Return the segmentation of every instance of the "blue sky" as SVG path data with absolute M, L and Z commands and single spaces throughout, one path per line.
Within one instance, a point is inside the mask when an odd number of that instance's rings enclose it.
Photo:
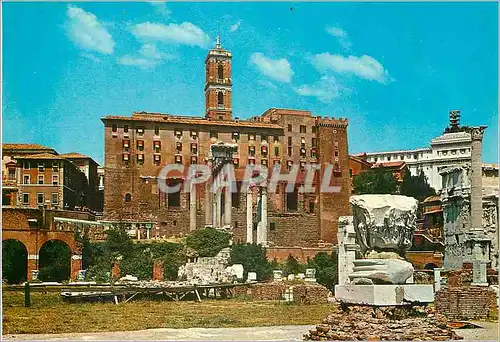
M 99 118 L 107 114 L 126 115 L 141 110 L 200 116 L 204 115 L 204 57 L 220 31 L 223 46 L 233 52 L 233 116 L 245 118 L 260 114 L 271 106 L 311 110 L 316 115 L 349 118 L 349 153 L 424 147 L 447 126 L 449 109 L 461 109 L 463 125 L 489 125 L 485 135 L 483 157 L 485 162 L 498 163 L 498 87 L 498 12 L 496 3 L 318 3 L 310 4 L 264 3 L 3 3 L 3 141 L 39 143 L 53 147 L 60 153 L 76 151 L 92 156 L 99 164 L 103 162 L 104 150 L 103 125 Z

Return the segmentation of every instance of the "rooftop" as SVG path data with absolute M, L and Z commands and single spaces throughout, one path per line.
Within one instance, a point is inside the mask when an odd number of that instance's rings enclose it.
M 5 150 L 53 150 L 52 148 L 38 144 L 20 143 L 3 143 L 2 145 L 2 149 Z
M 104 122 L 108 120 L 138 121 L 149 122 L 160 122 L 178 124 L 204 125 L 211 126 L 247 127 L 252 128 L 260 128 L 277 129 L 281 130 L 284 128 L 279 125 L 267 122 L 262 122 L 242 120 L 230 120 L 226 121 L 222 120 L 212 120 L 202 117 L 181 116 L 162 113 L 140 112 L 134 112 L 132 116 L 117 116 L 109 115 L 100 119 Z
M 35 159 L 54 160 L 64 160 L 66 159 L 58 155 L 49 153 L 40 153 L 38 154 L 33 154 L 20 157 L 19 159 Z
M 459 142 L 469 142 L 471 141 L 471 137 L 470 133 L 464 132 L 455 132 L 451 133 L 445 133 L 431 140 L 431 145 L 442 144 L 454 143 Z
M 379 167 L 400 168 L 404 168 L 406 165 L 407 164 L 403 161 L 392 161 L 390 162 L 383 162 L 377 163 L 373 165 L 373 168 Z

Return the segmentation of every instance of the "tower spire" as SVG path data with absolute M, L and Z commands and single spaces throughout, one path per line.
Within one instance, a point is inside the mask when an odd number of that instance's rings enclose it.
M 216 37 L 216 48 L 219 49 L 221 48 L 220 38 L 220 34 L 219 33 Z

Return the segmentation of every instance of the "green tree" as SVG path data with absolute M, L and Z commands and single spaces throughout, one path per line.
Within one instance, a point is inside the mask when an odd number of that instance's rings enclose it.
M 331 290 L 334 285 L 338 283 L 338 269 L 337 254 L 332 252 L 331 256 L 324 252 L 319 252 L 321 253 L 316 254 L 314 258 L 308 261 L 308 268 L 316 268 L 316 278 L 318 283 L 323 285 Z
M 242 264 L 244 268 L 244 278 L 246 281 L 248 272 L 256 272 L 258 281 L 270 279 L 273 270 L 271 265 L 266 258 L 266 251 L 263 246 L 255 244 L 234 244 L 231 249 L 231 264 Z
M 186 246 L 196 251 L 200 257 L 212 257 L 216 255 L 222 249 L 229 246 L 230 234 L 226 232 L 212 228 L 205 228 L 194 231 L 186 237 Z
M 28 254 L 26 249 L 22 243 L 17 240 L 9 239 L 2 242 L 2 276 L 3 280 L 10 284 L 17 284 L 22 282 L 26 280 L 27 266 L 27 260 Z
M 39 279 L 43 281 L 56 281 L 58 282 L 70 279 L 71 261 L 71 251 L 67 244 L 58 240 L 50 240 L 44 243 L 39 252 Z
M 397 181 L 393 175 L 392 172 L 382 167 L 370 169 L 354 177 L 353 182 L 354 193 L 359 195 L 362 194 L 396 194 L 398 190 L 398 185 Z
M 406 172 L 403 178 L 400 188 L 400 194 L 411 197 L 415 198 L 421 202 L 427 197 L 436 195 L 435 189 L 430 186 L 422 170 L 418 176 L 411 176 L 410 172 Z
M 303 273 L 305 272 L 305 268 L 306 268 L 304 264 L 301 264 L 290 254 L 287 259 L 283 266 L 283 269 L 284 275 Z

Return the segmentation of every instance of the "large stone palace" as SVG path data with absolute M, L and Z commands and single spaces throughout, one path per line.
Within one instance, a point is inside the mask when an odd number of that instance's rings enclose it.
M 206 57 L 206 80 L 205 87 L 206 109 L 204 117 L 182 116 L 159 113 L 134 112 L 132 116 L 106 116 L 101 119 L 105 126 L 105 194 L 104 221 L 124 223 L 131 235 L 139 239 L 161 237 L 182 236 L 195 229 L 217 225 L 231 226 L 234 241 L 261 243 L 268 246 L 288 246 L 315 247 L 336 242 L 338 218 L 349 213 L 350 182 L 348 161 L 347 120 L 315 116 L 310 111 L 289 109 L 272 108 L 259 115 L 246 120 L 233 116 L 231 97 L 232 89 L 231 52 L 222 48 L 218 39 L 216 47 L 210 50 Z M 235 169 L 237 192 L 212 194 L 206 185 L 198 184 L 193 191 L 184 192 L 184 186 L 176 193 L 164 193 L 158 185 L 160 171 L 165 165 L 177 163 L 187 167 L 192 164 L 209 164 L 213 162 L 211 150 L 213 145 L 234 146 L 231 156 Z M 286 182 L 279 182 L 276 192 L 268 193 L 264 188 L 254 188 L 248 193 L 240 191 L 245 168 L 248 164 L 259 164 L 270 168 L 278 164 L 284 174 L 298 166 L 297 182 L 293 192 L 285 192 Z M 332 165 L 334 171 L 329 185 L 341 187 L 339 193 L 320 193 L 318 185 L 315 193 L 303 193 L 297 190 L 305 181 L 306 167 L 316 163 L 321 175 L 327 164 Z M 184 183 L 185 178 L 181 175 L 166 177 L 170 184 Z

